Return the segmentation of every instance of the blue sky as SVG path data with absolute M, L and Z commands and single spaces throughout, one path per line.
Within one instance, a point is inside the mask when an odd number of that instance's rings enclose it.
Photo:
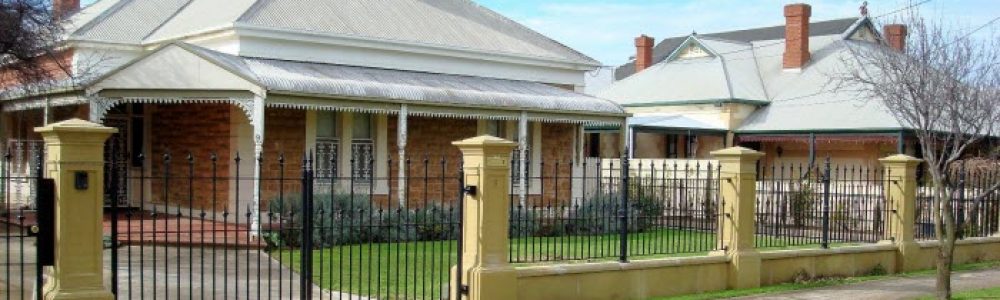
M 607 65 L 618 65 L 624 63 L 634 52 L 633 38 L 640 34 L 647 34 L 658 39 L 688 34 L 694 31 L 705 33 L 761 26 L 777 25 L 783 23 L 782 6 L 788 3 L 805 1 L 813 6 L 813 20 L 823 20 L 857 16 L 861 0 L 616 0 L 473 0 L 592 57 Z M 964 27 L 977 27 L 1000 15 L 1000 0 L 932 0 L 918 7 L 928 16 L 938 17 Z M 910 0 L 869 0 L 869 10 L 873 16 L 892 11 L 909 5 Z M 1000 29 L 999 21 L 990 29 Z M 82 0 L 85 5 L 95 0 Z M 916 4 L 925 0 L 911 0 Z
M 693 31 L 706 33 L 753 27 L 776 25 L 783 23 L 783 4 L 803 1 L 777 0 L 624 0 L 612 1 L 590 0 L 476 0 L 481 4 L 595 58 L 607 65 L 618 65 L 625 62 L 634 52 L 633 38 L 642 33 L 655 37 L 658 41 L 663 38 L 689 34 Z M 966 27 L 977 27 L 1000 15 L 1000 0 L 932 0 L 917 7 L 927 16 L 938 18 Z M 813 9 L 812 20 L 824 20 L 859 16 L 860 0 L 808 0 Z M 870 15 L 874 16 L 893 11 L 909 5 L 910 1 L 902 0 L 868 0 Z M 995 22 L 991 29 L 1000 29 L 1000 22 Z M 911 3 L 918 3 L 924 0 L 915 0 Z

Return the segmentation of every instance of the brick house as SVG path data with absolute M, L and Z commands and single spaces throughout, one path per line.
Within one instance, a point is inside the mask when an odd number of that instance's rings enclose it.
M 621 125 L 627 113 L 616 103 L 581 94 L 585 72 L 599 68 L 599 62 L 468 0 L 304 1 L 252 0 L 220 1 L 198 0 L 100 0 L 71 16 L 64 60 L 76 69 L 99 70 L 86 79 L 66 83 L 64 88 L 18 94 L 2 100 L 4 143 L 27 149 L 40 138 L 31 129 L 47 123 L 75 117 L 102 123 L 120 130 L 109 142 L 106 153 L 115 173 L 154 177 L 169 171 L 188 173 L 188 153 L 197 162 L 191 171 L 196 177 L 273 178 L 299 176 L 305 153 L 315 153 L 316 175 L 357 179 L 386 205 L 405 204 L 405 190 L 433 189 L 432 193 L 456 195 L 439 185 L 414 184 L 399 179 L 409 172 L 424 173 L 423 165 L 405 160 L 447 161 L 447 166 L 428 170 L 454 176 L 461 153 L 450 142 L 486 133 L 517 141 L 522 149 L 514 160 L 523 167 L 519 179 L 542 172 L 540 161 L 563 161 L 569 167 L 582 158 L 583 126 Z M 156 181 L 142 186 L 124 176 L 109 178 L 109 200 L 130 207 L 147 202 L 216 211 L 260 205 L 279 192 L 292 192 L 298 185 L 281 185 L 276 181 L 246 180 L 238 189 L 232 179 L 215 194 L 207 181 L 191 186 L 197 203 L 179 203 L 169 199 L 188 199 L 188 187 L 172 186 L 165 191 Z M 538 199 L 540 186 L 528 184 L 519 194 Z M 59 5 L 79 8 L 76 0 L 56 0 Z M 575 166 L 557 171 L 567 176 Z
M 595 95 L 621 103 L 634 117 L 629 120 L 628 133 L 624 135 L 635 158 L 707 158 L 711 151 L 738 144 L 761 150 L 768 154 L 766 159 L 794 163 L 806 163 L 828 156 L 842 164 L 874 165 L 878 158 L 899 152 L 914 154 L 917 148 L 910 128 L 899 123 L 877 99 L 867 99 L 848 88 L 838 88 L 831 74 L 843 71 L 852 49 L 867 51 L 871 46 L 905 48 L 906 28 L 902 25 L 887 25 L 880 31 L 868 16 L 855 17 L 815 22 L 810 20 L 812 9 L 808 4 L 792 4 L 784 7 L 785 25 L 704 34 L 698 33 L 665 39 L 657 43 L 645 34 L 635 39 L 636 59 L 616 69 L 616 83 Z M 587 142 L 588 151 L 606 156 L 618 155 L 610 145 L 621 137 L 615 128 L 603 131 L 592 130 Z

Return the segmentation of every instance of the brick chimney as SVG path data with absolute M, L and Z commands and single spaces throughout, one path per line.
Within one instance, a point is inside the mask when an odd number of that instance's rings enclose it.
M 786 69 L 800 69 L 810 60 L 809 43 L 809 21 L 811 14 L 811 8 L 809 4 L 798 3 L 784 6 L 784 15 L 786 19 L 785 34 L 785 42 L 786 47 L 783 57 L 783 67 Z
M 653 59 L 652 55 L 654 42 L 654 38 L 644 35 L 635 38 L 636 53 L 635 60 L 635 72 L 637 73 L 642 71 L 647 68 L 653 64 Z
M 52 0 L 52 13 L 53 17 L 57 19 L 61 19 L 67 16 L 80 10 L 80 0 Z
M 902 52 L 905 50 L 907 33 L 907 26 L 900 24 L 889 24 L 884 26 L 883 31 L 885 40 L 889 46 L 897 51 Z

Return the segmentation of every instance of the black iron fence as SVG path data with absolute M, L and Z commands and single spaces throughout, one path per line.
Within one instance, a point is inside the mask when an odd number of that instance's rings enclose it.
M 142 167 L 129 173 L 127 195 L 131 207 L 113 207 L 108 219 L 111 237 L 112 290 L 118 298 L 133 299 L 181 298 L 188 299 L 347 299 L 368 298 L 391 299 L 449 299 L 449 267 L 456 264 L 460 222 L 460 162 L 425 159 L 403 162 L 401 173 L 399 161 L 387 161 L 382 165 L 371 159 L 351 161 L 342 172 L 314 173 L 317 162 L 308 154 L 265 156 L 256 160 L 243 159 L 237 154 L 230 157 L 214 154 L 189 154 L 179 158 L 164 154 L 152 159 L 140 157 Z M 368 175 L 350 169 L 364 167 Z M 322 164 L 337 166 L 336 160 Z M 373 165 L 383 168 L 368 172 Z M 255 165 L 262 171 L 254 175 Z
M 953 179 L 952 184 L 946 184 L 942 195 L 949 199 L 950 210 L 956 222 L 958 238 L 991 236 L 1000 231 L 1000 192 L 996 189 L 1000 181 L 1000 170 L 994 165 L 988 165 L 984 167 L 968 167 L 963 164 L 951 173 Z M 935 191 L 934 186 L 929 179 L 920 184 L 917 191 L 915 234 L 917 239 L 937 239 L 935 212 L 941 213 L 939 202 L 935 201 L 934 195 Z
M 780 164 L 760 167 L 758 171 L 756 214 L 756 236 L 755 243 L 758 248 L 816 245 L 826 248 L 832 244 L 871 243 L 885 239 L 891 228 L 886 228 L 886 219 L 893 213 L 890 201 L 885 195 L 884 169 L 854 166 L 831 166 L 828 159 L 825 164 L 815 166 Z
M 717 249 L 721 238 L 718 234 L 721 201 L 719 193 L 719 167 L 713 162 L 649 160 L 589 159 L 583 162 L 526 162 L 531 170 L 523 180 L 512 178 L 510 196 L 510 261 L 517 263 L 572 260 L 616 259 L 623 261 L 639 256 L 703 253 Z
M 53 189 L 52 180 L 42 179 L 42 151 L 35 151 L 28 157 L 16 157 L 21 149 L 13 149 L 3 155 L 3 159 L 0 163 L 0 252 L 0 263 L 0 299 L 41 299 L 43 282 L 42 269 L 43 265 L 51 265 L 53 257 L 52 248 Z

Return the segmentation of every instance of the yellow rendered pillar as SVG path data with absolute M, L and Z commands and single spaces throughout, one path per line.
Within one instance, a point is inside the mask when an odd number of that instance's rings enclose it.
M 755 233 L 756 179 L 757 172 L 756 163 L 764 154 L 757 151 L 741 147 L 734 147 L 712 152 L 713 157 L 719 160 L 720 172 L 720 191 L 723 203 L 723 220 L 720 224 L 720 251 L 731 258 L 730 269 L 728 279 L 728 286 L 735 289 L 760 287 L 761 259 L 754 243 Z
M 512 151 L 518 144 L 495 137 L 485 135 L 452 143 L 463 152 L 465 185 L 469 188 L 464 198 L 463 229 L 463 248 L 461 260 L 462 283 L 468 287 L 467 299 L 515 299 L 517 295 L 517 277 L 515 271 L 509 262 L 509 238 L 508 233 L 509 223 L 510 159 Z
M 897 246 L 897 271 L 902 272 L 918 270 L 920 266 L 918 264 L 920 248 L 915 239 L 916 197 L 917 186 L 916 173 L 918 167 L 922 160 L 907 155 L 899 154 L 880 159 L 879 160 L 885 169 L 884 191 L 889 208 L 895 212 L 890 214 L 885 219 L 885 231 L 888 236 Z
M 105 288 L 103 274 L 103 235 L 102 228 L 103 212 L 104 142 L 116 129 L 78 119 L 73 119 L 34 129 L 42 135 L 46 146 L 46 174 L 55 181 L 56 218 L 55 227 L 55 262 L 51 279 L 44 285 L 44 299 L 113 299 L 112 294 Z

